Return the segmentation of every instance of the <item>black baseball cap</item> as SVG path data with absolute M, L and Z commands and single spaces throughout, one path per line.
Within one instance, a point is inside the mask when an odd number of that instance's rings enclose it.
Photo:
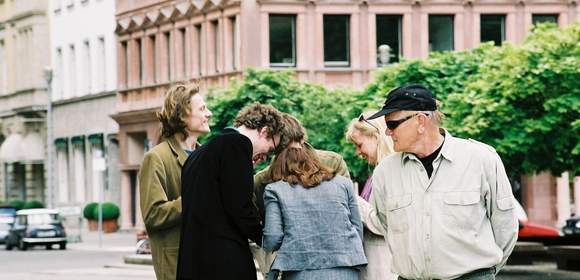
M 421 85 L 415 84 L 411 84 L 393 89 L 387 94 L 387 98 L 381 110 L 366 119 L 374 119 L 389 114 L 393 112 L 406 110 L 413 111 L 436 111 L 436 103 L 430 90 Z

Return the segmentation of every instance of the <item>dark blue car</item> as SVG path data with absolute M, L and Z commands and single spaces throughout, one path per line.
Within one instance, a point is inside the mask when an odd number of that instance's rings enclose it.
M 8 206 L 0 206 L 0 244 L 4 244 L 8 235 L 10 228 L 11 228 L 15 218 L 16 213 L 16 209 L 14 207 Z
M 13 247 L 17 247 L 21 250 L 26 250 L 33 246 L 46 246 L 47 249 L 51 249 L 53 245 L 59 245 L 59 249 L 65 250 L 67 241 L 66 234 L 59 215 L 58 211 L 50 209 L 28 209 L 17 211 L 14 223 L 9 232 L 6 242 L 6 249 L 10 251 Z

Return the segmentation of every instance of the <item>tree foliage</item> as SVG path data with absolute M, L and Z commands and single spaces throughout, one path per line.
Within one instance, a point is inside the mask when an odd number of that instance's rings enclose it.
M 361 160 L 355 157 L 353 146 L 345 140 L 344 134 L 349 121 L 367 109 L 378 110 L 384 101 L 386 93 L 394 87 L 411 83 L 419 83 L 429 87 L 443 104 L 441 109 L 447 116 L 444 125 L 454 135 L 478 140 L 494 146 L 502 158 L 509 175 L 514 176 L 547 170 L 557 175 L 566 170 L 578 173 L 580 163 L 580 30 L 580 22 L 560 29 L 550 24 L 539 25 L 519 48 L 506 43 L 498 48 L 488 43 L 467 51 L 432 53 L 427 60 L 405 60 L 381 69 L 375 73 L 375 79 L 362 91 L 343 89 L 330 90 L 319 85 L 298 81 L 292 71 L 280 71 L 248 69 L 243 79 L 234 80 L 229 87 L 211 91 L 207 104 L 214 114 L 212 121 L 212 135 L 231 124 L 237 113 L 243 106 L 256 102 L 272 105 L 282 111 L 296 116 L 308 130 L 310 143 L 316 148 L 335 151 L 343 155 L 354 177 L 360 182 L 365 180 L 371 169 Z
M 233 81 L 230 87 L 212 90 L 208 98 L 208 106 L 214 114 L 211 121 L 212 131 L 210 137 L 233 123 L 234 118 L 240 109 L 249 104 L 256 102 L 272 105 L 281 111 L 291 114 L 299 119 L 308 131 L 309 141 L 315 148 L 334 151 L 342 154 L 348 162 L 352 173 L 356 176 L 362 171 L 367 170 L 366 165 L 362 162 L 355 159 L 354 148 L 347 143 L 344 135 L 346 126 L 350 120 L 360 114 L 361 110 L 369 105 L 370 99 L 364 97 L 361 92 L 345 89 L 329 90 L 319 85 L 297 81 L 292 71 L 280 71 L 248 69 L 243 79 Z

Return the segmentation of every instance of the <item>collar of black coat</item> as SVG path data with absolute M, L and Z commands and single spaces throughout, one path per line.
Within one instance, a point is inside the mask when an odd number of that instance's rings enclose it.
M 175 135 L 166 140 L 172 152 L 177 158 L 180 165 L 180 167 L 184 165 L 188 157 L 188 155 L 181 147 L 178 140 L 177 140 Z M 199 145 L 197 142 L 195 147 L 196 149 Z

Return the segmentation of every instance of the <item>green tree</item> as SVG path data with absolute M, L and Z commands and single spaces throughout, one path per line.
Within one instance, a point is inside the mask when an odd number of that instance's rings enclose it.
M 580 165 L 580 67 L 580 24 L 576 23 L 560 30 L 553 24 L 538 25 L 533 32 L 519 48 L 506 45 L 488 53 L 488 59 L 483 60 L 479 72 L 471 78 L 464 91 L 452 93 L 447 100 L 449 120 L 448 124 L 460 135 L 474 138 L 485 142 L 495 147 L 512 175 L 528 174 L 533 172 L 547 170 L 557 175 L 567 170 L 577 173 Z

